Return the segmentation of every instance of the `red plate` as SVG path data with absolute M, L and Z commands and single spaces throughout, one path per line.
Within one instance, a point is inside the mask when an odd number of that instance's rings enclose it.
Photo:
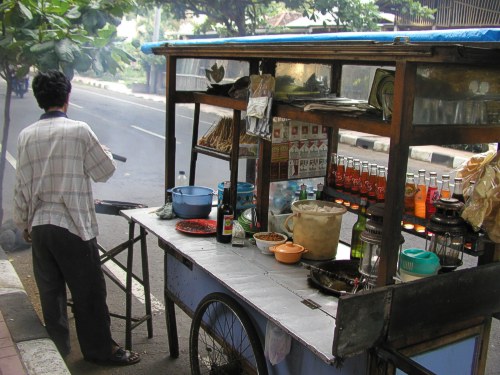
M 190 219 L 186 220 L 179 221 L 176 225 L 176 229 L 179 231 L 190 234 L 203 235 L 212 234 L 216 233 L 217 222 L 215 220 L 201 219 Z

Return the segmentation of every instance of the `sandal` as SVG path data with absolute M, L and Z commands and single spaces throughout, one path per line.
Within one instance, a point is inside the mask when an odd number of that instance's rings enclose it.
M 125 366 L 132 365 L 138 363 L 141 359 L 139 354 L 135 352 L 127 350 L 119 346 L 114 353 L 113 353 L 109 359 L 105 360 L 88 360 L 100 365 L 109 366 Z

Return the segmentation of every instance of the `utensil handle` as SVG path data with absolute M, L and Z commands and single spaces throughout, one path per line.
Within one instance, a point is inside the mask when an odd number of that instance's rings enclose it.
M 121 162 L 126 162 L 127 158 L 123 156 L 122 156 L 112 153 L 112 155 L 113 159 Z
M 284 223 L 283 224 L 283 225 L 285 228 L 289 233 L 293 233 L 293 229 L 291 229 L 288 225 L 288 221 L 293 217 L 297 215 L 295 213 L 291 215 L 286 218 Z

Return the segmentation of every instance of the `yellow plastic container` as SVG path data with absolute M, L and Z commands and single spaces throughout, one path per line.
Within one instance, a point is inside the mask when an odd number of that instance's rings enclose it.
M 284 227 L 291 233 L 293 233 L 293 242 L 303 246 L 309 251 L 303 254 L 303 258 L 313 260 L 326 260 L 335 258 L 341 229 L 342 217 L 347 211 L 345 207 L 339 204 L 331 202 L 312 200 L 301 200 L 293 203 L 291 208 L 293 213 L 285 220 Z M 290 221 L 293 223 L 292 227 L 288 226 Z

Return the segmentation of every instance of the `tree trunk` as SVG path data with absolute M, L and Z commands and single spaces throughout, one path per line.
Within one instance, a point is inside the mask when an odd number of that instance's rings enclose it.
M 0 161 L 0 224 L 4 223 L 3 222 L 4 211 L 3 208 L 3 191 L 4 193 L 3 185 L 5 173 L 6 163 L 7 144 L 9 131 L 10 121 L 10 108 L 12 92 L 12 80 L 7 78 L 7 84 L 5 101 L 4 106 L 4 122 L 3 127 L 1 144 Z

